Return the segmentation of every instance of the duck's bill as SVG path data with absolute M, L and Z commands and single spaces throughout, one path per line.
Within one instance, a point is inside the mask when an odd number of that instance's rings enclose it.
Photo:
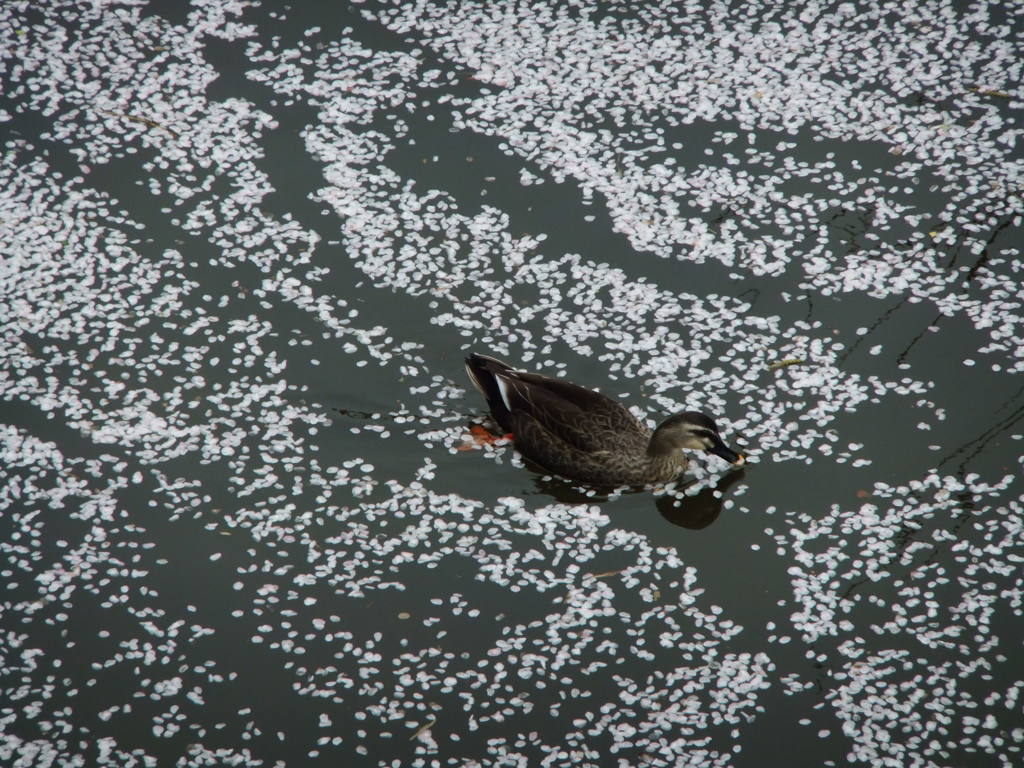
M 737 466 L 745 464 L 745 457 L 729 448 L 723 443 L 719 443 L 709 448 L 709 452 L 714 454 L 722 458 L 732 464 Z

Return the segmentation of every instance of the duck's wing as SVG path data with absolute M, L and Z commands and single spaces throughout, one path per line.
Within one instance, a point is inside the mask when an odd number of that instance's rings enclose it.
M 594 418 L 606 421 L 611 428 L 629 433 L 638 432 L 649 437 L 649 431 L 620 403 L 601 393 L 567 381 L 532 373 L 514 372 L 517 379 L 544 390 L 562 400 L 573 404 Z
M 610 450 L 588 450 L 562 438 L 566 431 L 553 432 L 530 413 L 517 409 L 511 412 L 510 419 L 517 449 L 524 456 L 548 471 L 579 482 L 594 485 L 607 485 L 612 486 L 621 484 L 615 465 L 615 457 Z
M 520 443 L 519 432 L 513 418 L 513 414 L 525 414 L 559 440 L 581 451 L 645 451 L 651 432 L 619 403 L 600 393 L 563 380 L 517 370 L 495 358 L 472 352 L 466 359 L 466 368 L 473 383 L 485 397 L 493 417 L 503 429 L 516 435 L 516 442 Z
M 517 445 L 522 445 L 529 437 L 521 434 L 522 426 L 515 423 L 515 416 L 527 415 L 550 435 L 569 446 L 584 452 L 632 452 L 646 450 L 649 433 L 624 407 L 604 395 L 574 384 L 538 375 L 509 370 L 495 375 L 502 404 L 508 413 Z

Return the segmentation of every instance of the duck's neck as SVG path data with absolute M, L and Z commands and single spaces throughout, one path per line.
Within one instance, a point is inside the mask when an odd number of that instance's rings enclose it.
M 660 454 L 653 454 L 649 451 L 647 457 L 645 476 L 645 482 L 667 482 L 676 478 L 686 467 L 688 463 L 687 457 L 680 450 L 676 449 Z
M 674 454 L 681 456 L 678 444 L 670 438 L 666 432 L 660 429 L 656 429 L 650 438 L 647 449 L 647 455 L 652 458 L 663 458 L 670 457 Z

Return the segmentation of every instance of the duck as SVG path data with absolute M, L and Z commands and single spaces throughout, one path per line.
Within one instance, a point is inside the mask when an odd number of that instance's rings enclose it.
M 701 411 L 682 411 L 669 416 L 652 431 L 621 404 L 599 392 L 567 381 L 517 369 L 491 356 L 473 352 L 465 358 L 466 370 L 474 386 L 483 396 L 495 421 L 508 434 L 520 454 L 546 471 L 585 485 L 604 487 L 639 486 L 671 482 L 687 467 L 688 459 L 682 450 L 698 450 L 713 454 L 736 466 L 745 463 L 745 457 L 725 444 L 713 419 Z

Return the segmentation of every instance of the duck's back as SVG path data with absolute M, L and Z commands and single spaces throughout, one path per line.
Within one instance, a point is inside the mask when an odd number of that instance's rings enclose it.
M 572 383 L 538 374 L 516 371 L 506 364 L 486 356 L 473 354 L 466 361 L 471 376 L 488 401 L 492 414 L 502 428 L 513 434 L 516 447 L 524 456 L 550 471 L 581 482 L 597 485 L 637 485 L 671 479 L 682 469 L 686 462 L 680 456 L 652 458 L 646 454 L 651 432 L 622 405 L 603 394 Z
M 513 410 L 527 413 L 552 432 L 576 447 L 586 451 L 620 450 L 646 451 L 651 432 L 621 404 L 598 392 L 572 383 L 537 374 L 516 372 L 516 381 L 526 383 L 528 403 L 518 403 L 521 407 Z
M 663 457 L 651 457 L 646 454 L 647 439 L 637 432 L 611 433 L 590 423 L 584 430 L 586 440 L 592 447 L 588 449 L 579 447 L 580 440 L 565 440 L 567 434 L 576 439 L 580 434 L 563 426 L 557 432 L 549 429 L 538 419 L 525 412 L 513 412 L 512 417 L 513 433 L 517 449 L 526 457 L 550 472 L 587 484 L 601 486 L 640 485 L 671 480 L 686 466 L 681 453 Z

